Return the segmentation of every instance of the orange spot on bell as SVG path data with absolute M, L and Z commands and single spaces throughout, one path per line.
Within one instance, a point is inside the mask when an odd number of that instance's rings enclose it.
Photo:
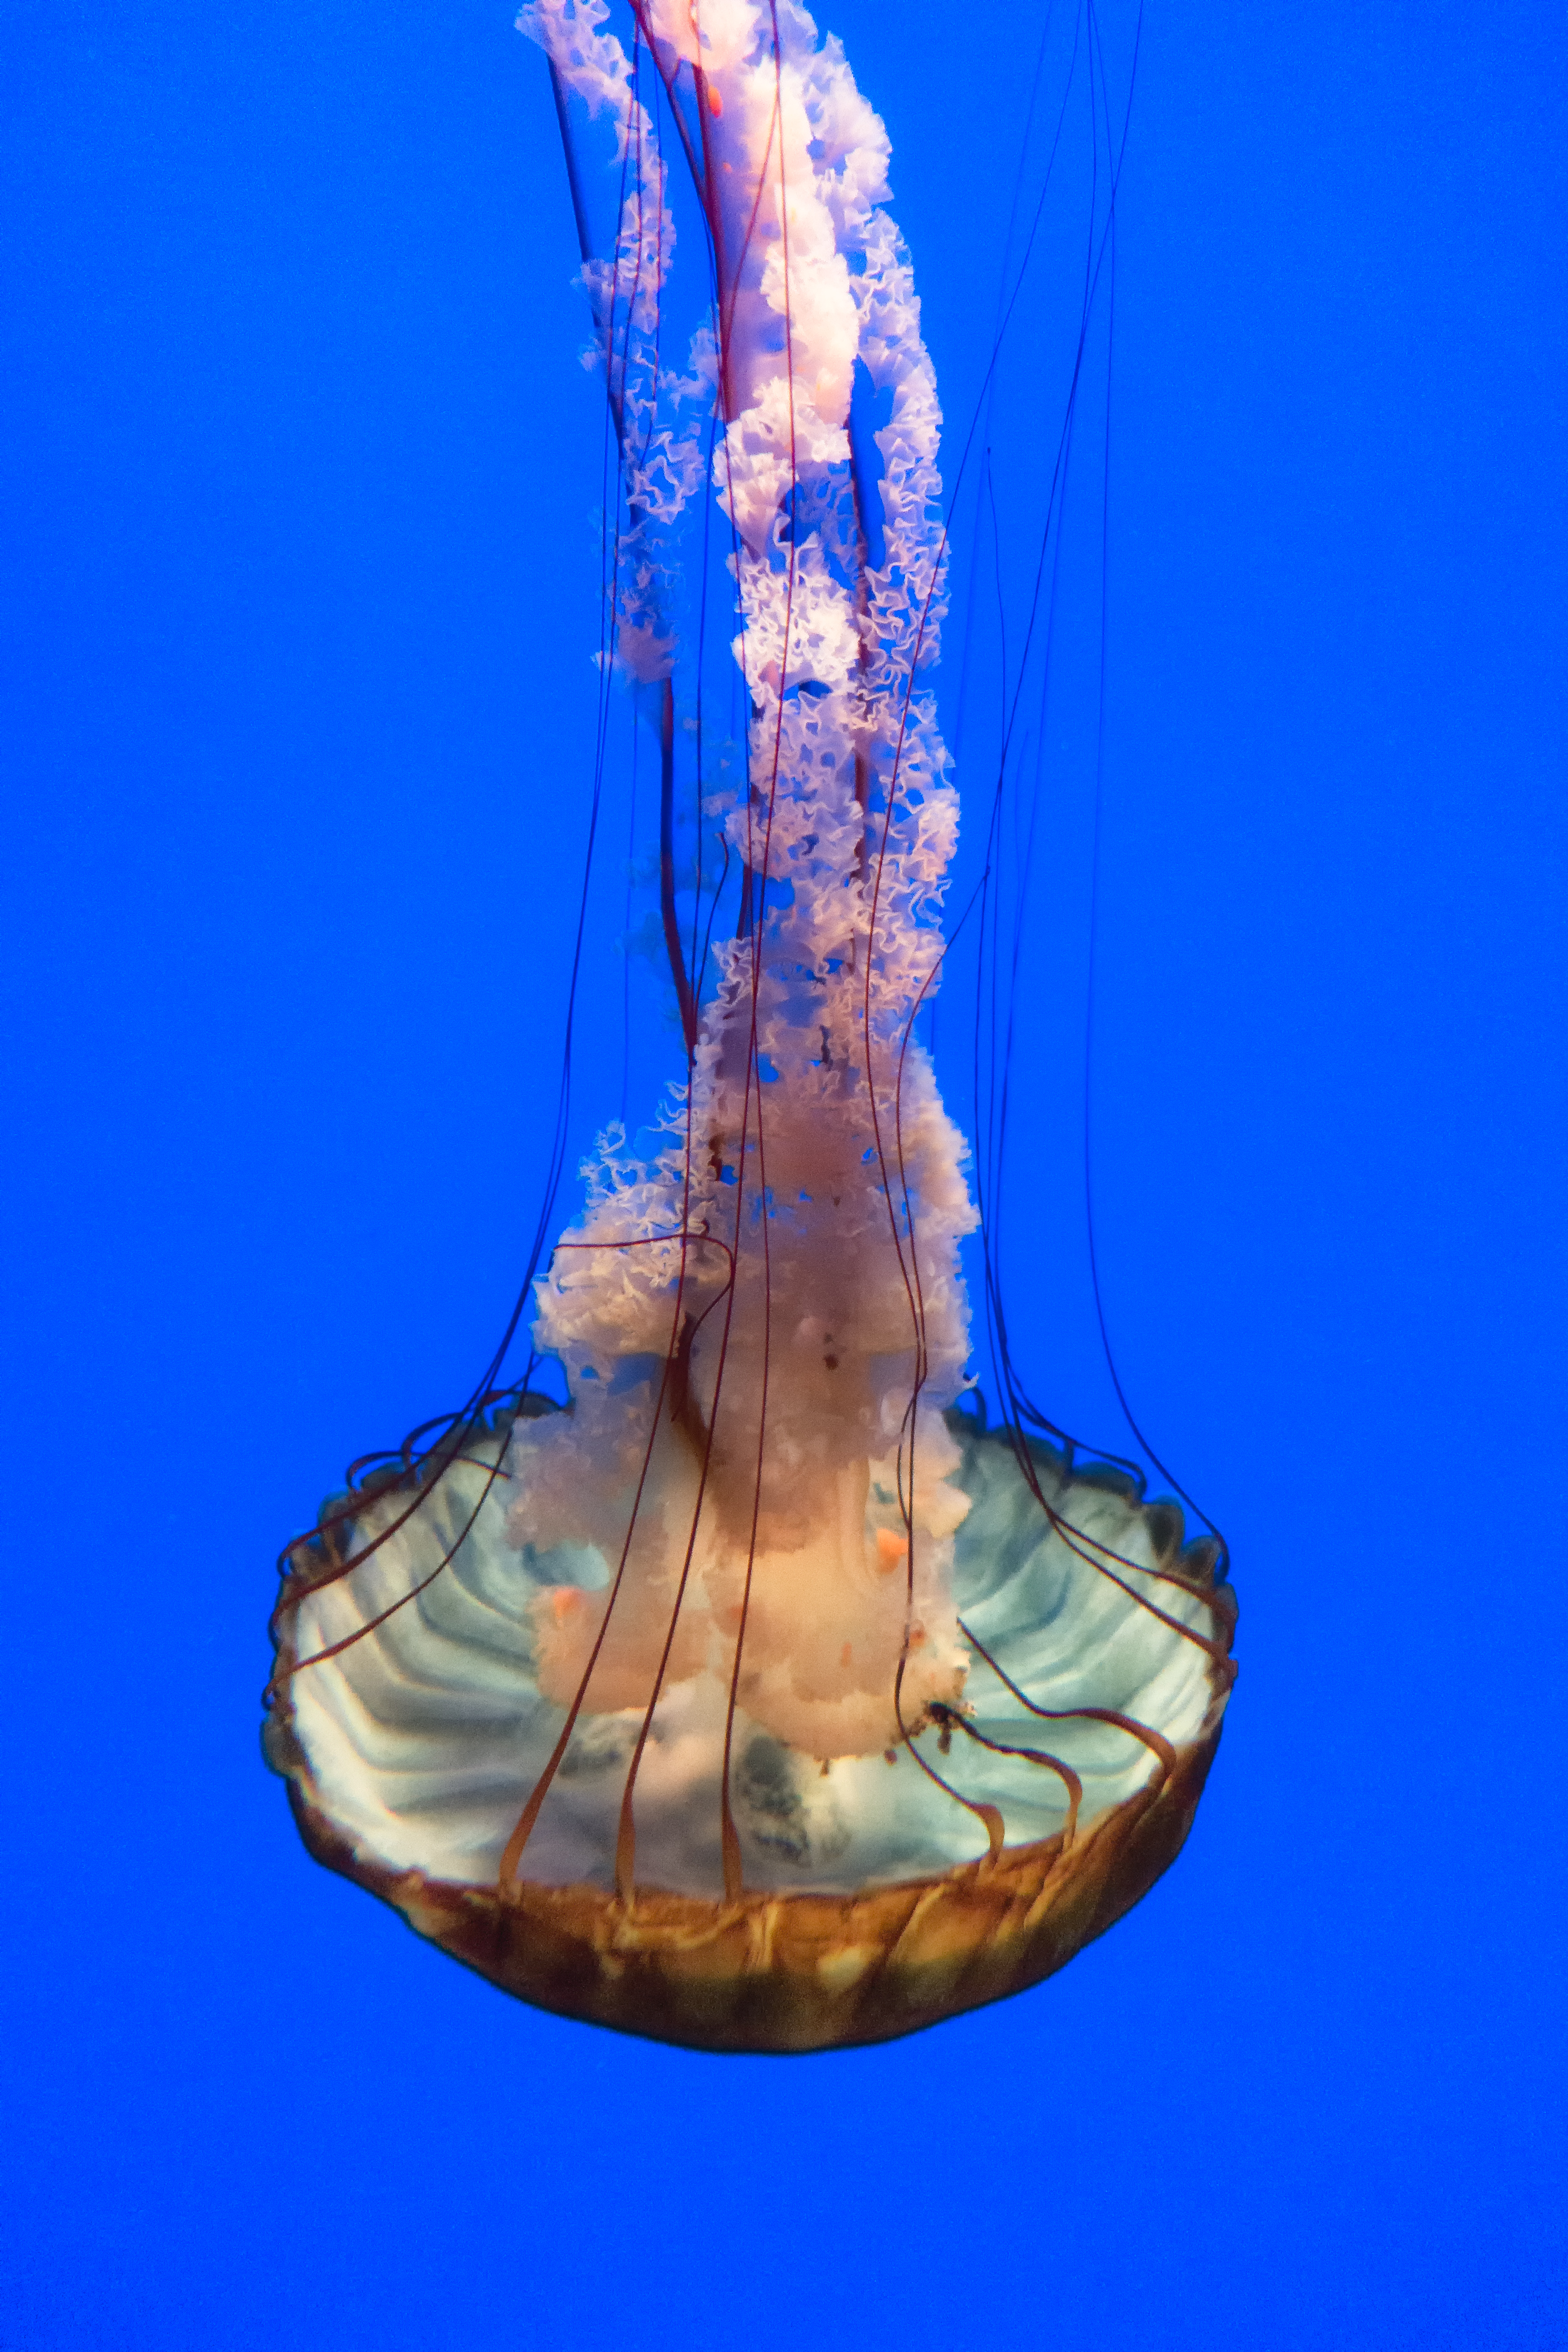
M 842 1647 L 840 1662 L 841 1667 L 847 1669 L 852 1665 L 852 1644 L 847 1641 Z
M 879 1573 L 889 1574 L 903 1564 L 908 1553 L 908 1539 L 903 1534 L 889 1528 L 879 1528 L 877 1533 L 877 1565 Z
M 709 110 L 713 118 L 719 119 L 722 112 L 722 101 L 718 89 L 709 81 L 706 92 Z
M 549 1597 L 552 1613 L 557 1624 L 564 1623 L 583 1604 L 584 1596 L 580 1588 L 567 1586 L 555 1589 Z

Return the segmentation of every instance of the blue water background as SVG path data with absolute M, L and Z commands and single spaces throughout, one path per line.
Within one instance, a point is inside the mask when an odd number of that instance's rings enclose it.
M 255 1739 L 272 1562 L 344 1461 L 457 1401 L 504 1319 L 531 1228 L 552 1108 L 589 762 L 601 414 L 574 355 L 585 336 L 550 96 L 504 6 L 18 0 L 0 35 L 10 127 L 3 160 L 7 1909 L 0 2108 L 0 2343 L 8 2352 L 464 2352 L 635 2341 L 651 2352 L 961 2341 L 967 2347 L 1157 2345 L 1161 2352 L 1545 2351 L 1568 2340 L 1563 2273 L 1564 92 L 1559 10 L 1154 1 L 1122 194 L 1102 904 L 1098 1203 L 1107 1302 L 1122 1371 L 1160 1450 L 1224 1522 L 1241 1596 L 1244 1665 L 1218 1765 L 1189 1849 L 1146 1904 L 1059 1979 L 1020 2000 L 900 2045 L 805 2062 L 722 2061 L 623 2042 L 534 2014 L 465 1974 L 300 1850 Z M 827 16 L 893 134 L 900 215 L 950 413 L 973 397 L 992 309 L 1032 36 L 1017 11 L 983 46 L 971 11 L 846 0 Z M 1047 1357 L 1072 1203 L 1044 1195 L 1013 1307 Z

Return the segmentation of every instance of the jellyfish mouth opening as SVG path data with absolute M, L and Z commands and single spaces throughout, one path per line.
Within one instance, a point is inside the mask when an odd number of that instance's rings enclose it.
M 891 1215 L 864 1107 L 802 1061 L 798 1039 L 771 1024 L 769 1104 L 730 1103 L 721 1033 L 700 1049 L 688 1113 L 705 1131 L 729 1127 L 742 1181 L 728 1187 L 676 1152 L 664 1174 L 606 1182 L 541 1285 L 536 1336 L 566 1369 L 572 1411 L 527 1424 L 509 1449 L 509 1528 L 513 1544 L 535 1561 L 588 1547 L 601 1584 L 563 1577 L 529 1603 L 541 1691 L 576 1717 L 648 1708 L 695 1685 L 681 1704 L 734 1709 L 785 1747 L 824 1762 L 881 1752 L 923 1727 L 931 1702 L 958 1703 L 968 1667 L 951 1594 L 952 1544 L 970 1503 L 952 1479 L 960 1456 L 940 1414 L 941 1387 L 956 1390 L 966 1338 L 952 1235 L 920 1254 L 923 1312 L 917 1347 L 909 1306 L 916 1173 L 952 1177 L 960 1148 L 928 1082 L 923 1124 L 906 1138 L 902 1212 Z M 917 1410 L 921 1389 L 940 1391 L 937 1409 Z
M 504 1346 L 471 1405 L 361 1470 L 286 1557 L 268 1739 L 314 1851 L 396 1902 L 421 1930 L 545 2006 L 713 2047 L 805 2047 L 899 2032 L 1042 1976 L 1137 1898 L 1180 1844 L 1220 1729 L 1234 1612 L 1215 1544 L 1122 1472 L 1084 1465 L 1007 1391 L 1002 1428 L 975 1410 L 962 1244 L 978 1224 L 967 1146 L 943 1105 L 921 1019 L 939 996 L 958 797 L 928 687 L 947 591 L 936 392 L 907 254 L 886 210 L 888 142 L 841 56 L 804 15 L 744 0 L 704 15 L 637 0 L 627 51 L 598 0 L 531 0 L 521 22 L 550 57 L 617 465 L 602 693 L 627 691 L 658 742 L 655 938 L 685 1063 L 635 1147 L 607 1128 L 584 1167 L 584 1204 L 529 1281 L 530 1375 L 500 1388 Z M 688 777 L 697 863 L 688 877 L 678 845 L 683 727 L 701 743 L 704 667 L 674 536 L 708 483 L 723 527 L 742 719 L 726 782 Z M 666 150 L 689 178 L 706 292 L 684 372 L 672 360 L 665 311 L 678 239 Z M 586 125 L 612 124 L 619 209 L 604 253 L 592 246 L 575 152 Z M 528 1385 L 543 1360 L 563 1392 Z
M 703 1678 L 721 1702 L 731 1682 L 748 1717 L 787 1747 L 826 1761 L 879 1751 L 924 1725 L 933 1702 L 958 1702 L 967 1669 L 951 1603 L 935 1591 L 911 1607 L 909 1537 L 897 1525 L 895 1458 L 829 1467 L 800 1465 L 795 1475 L 811 1498 L 759 1508 L 753 1546 L 740 1477 L 726 1508 L 720 1477 L 712 1529 L 689 1545 L 685 1535 L 702 1465 L 694 1448 L 673 1463 L 654 1455 L 661 1501 L 656 1528 L 627 1549 L 622 1597 L 612 1612 L 608 1592 L 570 1583 L 548 1586 L 529 1604 L 540 1687 L 545 1697 L 590 1716 L 647 1708 L 657 1691 Z M 688 1591 L 678 1612 L 677 1595 L 684 1573 Z

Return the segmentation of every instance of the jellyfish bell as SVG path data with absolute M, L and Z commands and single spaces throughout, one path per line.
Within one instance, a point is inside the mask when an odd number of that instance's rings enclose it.
M 889 2038 L 1026 1987 L 1058 1968 L 1143 1895 L 1184 1839 L 1220 1733 L 1234 1611 L 1215 1538 L 1188 1539 L 1182 1510 L 1010 1410 L 994 1430 L 973 1388 L 962 1243 L 977 1223 L 965 1150 L 915 1024 L 939 986 L 958 803 L 927 687 L 944 597 L 935 390 L 907 256 L 886 208 L 888 142 L 835 43 L 769 0 L 640 0 L 624 46 L 601 0 L 535 0 L 520 21 L 546 51 L 574 164 L 584 121 L 608 121 L 620 204 L 608 257 L 583 257 L 619 459 L 609 662 L 660 710 L 660 916 L 686 1062 L 635 1150 L 610 1129 L 586 1167 L 586 1202 L 532 1285 L 530 1376 L 482 1392 L 328 1503 L 317 1529 L 286 1552 L 267 1740 L 311 1852 L 393 1903 L 417 1930 L 522 1998 L 569 2015 L 697 2047 L 790 2052 Z M 688 620 L 674 537 L 709 480 L 725 526 L 745 709 L 744 772 L 728 802 L 698 785 L 735 872 L 710 894 L 705 940 L 678 904 L 673 820 L 677 687 Z M 681 372 L 663 341 L 677 236 L 668 171 L 689 170 L 707 252 L 707 312 Z M 860 382 L 887 418 L 873 433 L 854 412 Z M 541 1359 L 559 1368 L 563 1394 L 529 1383 Z M 722 887 L 735 927 L 713 936 Z
M 733 1693 L 734 1617 L 721 1601 L 695 1638 L 669 1642 L 674 1562 L 654 1544 L 634 1630 L 598 1691 L 591 1678 L 564 1745 L 587 1629 L 604 1622 L 605 1551 L 569 1536 L 545 1550 L 513 1546 L 497 1469 L 525 1438 L 567 1416 L 458 1425 L 429 1461 L 330 1511 L 313 1545 L 297 1547 L 292 1580 L 305 1585 L 285 1635 L 326 1661 L 293 1677 L 273 1717 L 272 1748 L 311 1852 L 394 1904 L 417 1930 L 521 1998 L 567 2015 L 710 2050 L 800 2051 L 890 2038 L 1030 1986 L 1060 1966 L 1139 1898 L 1179 1851 L 1203 1788 L 1225 1700 L 1224 1613 L 1175 1518 L 1119 1486 L 1072 1475 L 1050 1447 L 1034 1444 L 1025 1476 L 1008 1441 L 952 1416 L 951 1489 L 967 1508 L 954 1543 L 946 1601 L 961 1647 L 941 1646 L 919 1700 L 905 1704 L 837 1671 L 841 1627 L 869 1622 L 876 1648 L 884 1548 L 844 1542 L 827 1586 L 834 1622 L 796 1637 L 783 1553 L 778 1616 L 754 1684 Z M 566 1621 L 571 1663 L 539 1641 L 540 1619 Z M 525 1844 L 518 1823 L 548 1780 Z

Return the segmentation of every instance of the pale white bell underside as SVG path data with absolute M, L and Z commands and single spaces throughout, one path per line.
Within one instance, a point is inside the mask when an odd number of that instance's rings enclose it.
M 309 1760 L 316 1801 L 367 1862 L 459 1884 L 494 1885 L 505 1844 L 559 1738 L 565 1712 L 542 1696 L 534 1681 L 528 1603 L 547 1586 L 606 1584 L 608 1565 L 592 1547 L 515 1548 L 507 1538 L 503 1481 L 486 1482 L 500 1440 L 476 1442 L 392 1537 L 350 1574 L 303 1600 L 293 1633 L 300 1658 L 339 1641 L 432 1574 L 450 1544 L 456 1553 L 426 1590 L 334 1658 L 301 1669 L 290 1683 L 295 1730 Z M 1063 1485 L 1056 1457 L 1037 1447 L 1037 1475 L 1071 1538 L 1058 1531 L 1022 1476 L 1008 1444 L 953 1414 L 963 1456 L 954 1480 L 972 1498 L 954 1549 L 953 1598 L 973 1637 L 1038 1707 L 1114 1709 L 1179 1746 L 1197 1737 L 1215 1705 L 1208 1670 L 1209 1612 L 1199 1595 L 1156 1575 L 1148 1519 L 1135 1502 L 1083 1479 Z M 782 1746 L 739 1713 L 734 1725 L 731 1795 L 749 1891 L 845 1892 L 936 1874 L 986 1853 L 986 1829 L 903 1751 L 820 1762 Z M 727 1685 L 707 1671 L 669 1687 L 659 1700 L 635 1786 L 637 1885 L 711 1898 L 721 1894 L 721 1785 Z M 582 1716 L 523 1856 L 521 1875 L 540 1884 L 611 1886 L 626 1773 L 642 1712 Z M 1152 1748 L 1120 1727 L 1081 1719 L 1050 1723 L 1028 1712 L 976 1654 L 963 1696 L 967 1717 L 992 1740 L 1050 1751 L 1081 1777 L 1080 1834 L 1160 1769 Z M 1067 1819 L 1066 1785 L 1049 1768 L 984 1750 L 958 1730 L 944 1756 L 933 1727 L 916 1745 L 965 1798 L 999 1808 L 1010 1848 L 1054 1834 Z M 355 1522 L 356 1549 L 408 1509 L 410 1495 L 372 1499 Z M 1127 1597 L 1126 1585 L 1193 1631 L 1193 1640 Z

